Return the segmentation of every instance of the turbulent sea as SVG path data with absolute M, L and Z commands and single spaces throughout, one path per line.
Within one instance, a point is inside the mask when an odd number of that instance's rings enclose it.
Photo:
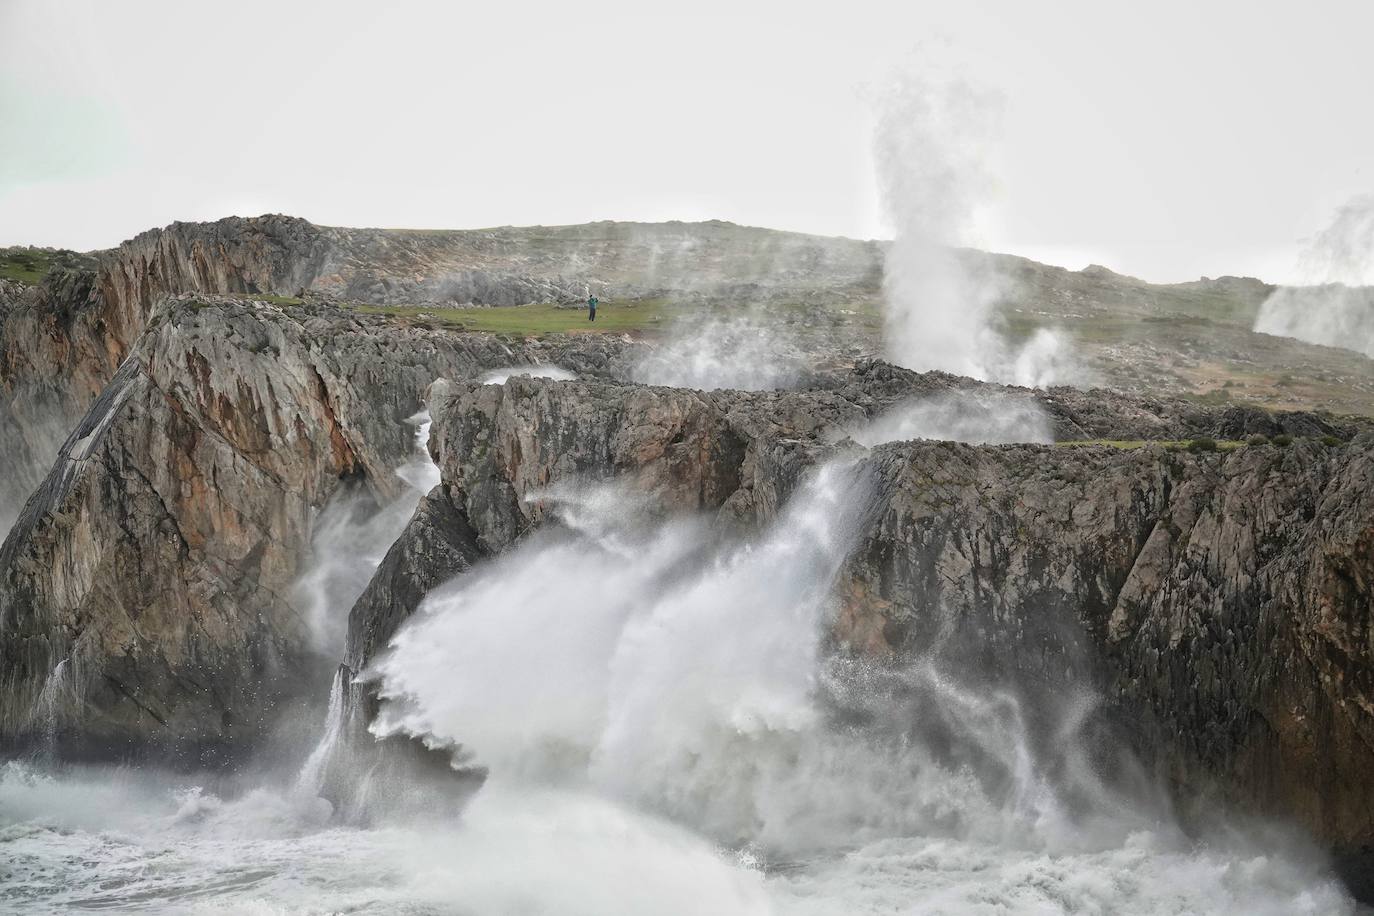
M 458 822 L 413 820 L 364 828 L 330 825 L 326 803 L 263 787 L 228 801 L 170 778 L 132 771 L 69 772 L 58 778 L 12 763 L 0 772 L 0 911 L 16 913 L 125 912 L 177 913 L 592 914 L 1028 914 L 1341 913 L 1354 911 L 1336 884 L 1312 866 L 1273 852 L 1178 845 L 1146 831 L 1130 835 L 1118 847 L 1063 855 L 994 843 L 934 837 L 889 837 L 793 862 L 765 864 L 745 850 L 725 848 L 675 823 L 593 795 L 555 790 L 482 791 Z
M 376 806 L 360 819 L 324 801 L 319 775 L 339 736 L 322 721 L 320 747 L 272 770 L 200 779 L 143 768 L 52 768 L 30 760 L 0 765 L 0 912 L 34 914 L 82 912 L 627 916 L 631 914 L 1342 914 L 1356 909 L 1319 856 L 1298 839 L 1261 825 L 1216 823 L 1203 835 L 1182 829 L 1161 797 L 1101 781 L 1077 731 L 1091 698 L 1067 697 L 1031 716 L 1024 698 L 979 683 L 957 660 L 875 668 L 827 651 L 823 636 L 834 614 L 833 585 L 859 529 L 868 486 L 861 459 L 845 457 L 815 471 L 769 529 L 746 541 L 723 541 L 702 519 L 656 517 L 631 493 L 606 483 L 542 494 L 559 522 L 430 596 L 369 673 L 384 701 L 373 732 L 462 749 L 490 775 L 465 805 Z M 343 505 L 319 526 L 316 567 L 302 579 L 322 646 L 338 649 L 339 618 L 437 471 L 419 454 L 398 472 L 416 482 L 408 503 L 359 520 L 356 506 Z M 1051 741 L 1036 739 L 1045 722 L 1057 723 Z

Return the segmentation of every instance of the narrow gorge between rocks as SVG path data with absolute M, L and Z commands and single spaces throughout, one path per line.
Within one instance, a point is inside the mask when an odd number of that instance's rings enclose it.
M 746 914 L 1361 913 L 1374 849 L 1374 660 L 1369 628 L 1374 557 L 1374 409 L 1329 411 L 1313 403 L 1216 403 L 1123 373 L 1089 386 L 1022 387 L 899 366 L 880 356 L 883 246 L 710 223 L 626 224 L 448 233 L 337 229 L 285 217 L 174 225 L 56 267 L 34 284 L 0 283 L 0 524 L 0 910 L 19 912 Z M 1038 303 L 1104 301 L 1167 321 L 1186 305 L 1174 289 L 970 251 L 1020 273 Z M 594 276 L 611 331 L 470 327 L 578 302 Z M 1277 347 L 1239 320 L 1227 339 Z M 1259 306 L 1245 285 L 1220 281 L 1213 291 Z M 1290 342 L 1295 362 L 1316 345 Z

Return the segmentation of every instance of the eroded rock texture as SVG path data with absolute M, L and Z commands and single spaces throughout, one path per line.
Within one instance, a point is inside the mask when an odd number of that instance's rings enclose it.
M 584 371 L 605 358 L 613 340 L 563 353 L 557 341 L 514 348 L 489 335 L 461 335 L 364 321 L 345 313 L 203 298 L 170 302 L 151 317 L 147 332 L 61 448 L 56 464 L 27 505 L 0 552 L 0 732 L 9 744 L 46 737 L 74 753 L 125 754 L 163 745 L 193 755 L 245 747 L 274 716 L 274 706 L 299 695 L 311 682 L 311 647 L 290 587 L 300 573 L 319 508 L 345 480 L 364 483 L 379 503 L 395 497 L 402 485 L 393 472 L 411 450 L 413 430 L 403 420 L 418 410 L 424 391 L 437 376 L 470 377 L 492 367 L 559 358 Z
M 947 442 L 892 443 L 874 448 L 865 459 L 875 481 L 875 507 L 843 574 L 831 641 L 837 651 L 885 664 L 948 663 L 958 678 L 1019 692 L 1031 708 L 1068 704 L 1088 689 L 1100 697 L 1114 734 L 1185 801 L 1221 796 L 1244 809 L 1294 819 L 1342 853 L 1357 852 L 1374 838 L 1367 773 L 1374 720 L 1369 694 L 1371 581 L 1374 576 L 1374 436 L 1355 425 L 1352 443 L 1306 438 L 1286 447 L 1262 443 L 1219 453 L 1160 447 L 973 446 Z M 751 525 L 770 520 L 809 467 L 848 444 L 843 433 L 901 399 L 947 382 L 871 364 L 824 391 L 770 393 L 698 392 L 598 383 L 519 379 L 499 388 L 457 383 L 435 388 L 432 449 L 444 476 L 383 585 L 377 581 L 353 613 L 349 665 L 359 671 L 434 582 L 509 544 L 542 519 L 538 491 L 585 477 L 626 477 L 669 509 L 713 512 L 723 526 Z M 1147 428 L 1160 438 L 1303 429 L 1330 434 L 1328 418 L 1216 409 L 1058 391 L 1043 396 L 1057 429 L 1080 437 L 1131 439 Z M 451 557 L 420 574 L 414 558 L 435 549 Z
M 90 267 L 54 269 L 39 285 L 14 296 L 10 308 L 0 311 L 0 447 L 12 470 L 0 483 L 0 508 L 20 505 L 44 476 L 59 446 L 129 353 L 144 328 L 155 303 L 170 293 L 288 292 L 310 284 L 324 265 L 326 248 L 318 229 L 305 221 L 286 217 L 264 217 L 252 220 L 234 218 L 206 224 L 179 224 L 143 233 L 111 251 L 94 256 Z

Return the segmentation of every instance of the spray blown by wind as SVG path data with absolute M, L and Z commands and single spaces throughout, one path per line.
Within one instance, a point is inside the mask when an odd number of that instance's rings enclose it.
M 311 556 L 294 590 L 297 602 L 303 607 L 315 650 L 334 660 L 341 656 L 346 633 L 347 613 L 408 521 L 422 496 L 439 483 L 439 471 L 426 451 L 431 417 L 423 410 L 405 421 L 415 428 L 412 454 L 394 470 L 405 486 L 400 496 L 380 508 L 368 493 L 357 489 L 345 490 L 334 497 L 319 516 L 312 539 Z
M 978 242 L 979 228 L 991 210 L 998 183 L 992 156 L 1001 127 L 1002 97 L 954 76 L 903 74 L 878 101 L 874 150 L 875 165 L 885 214 L 895 234 L 885 258 L 885 348 L 890 361 L 919 371 L 936 369 L 985 380 L 1041 387 L 1070 380 L 1074 368 L 1061 333 L 1044 328 L 1019 350 L 1007 342 L 995 328 L 995 306 L 1014 292 L 1012 280 L 999 270 L 993 257 L 966 248 Z
M 1353 199 L 1338 209 L 1330 225 L 1311 241 L 1301 260 L 1300 268 L 1303 281 L 1313 285 L 1280 287 L 1273 292 L 1261 307 L 1253 329 L 1259 332 L 1296 338 L 1310 343 L 1348 348 L 1374 358 L 1374 195 L 1365 195 Z
M 871 447 L 885 442 L 921 439 L 956 441 L 974 444 L 1051 443 L 1053 439 L 1048 417 L 1034 400 L 995 389 L 983 392 L 953 391 L 898 405 L 851 434 L 852 439 L 862 445 Z
M 1070 707 L 1050 744 L 1036 739 L 1023 701 L 952 676 L 929 658 L 908 666 L 877 665 L 833 652 L 825 637 L 837 609 L 836 584 L 867 519 L 873 487 L 863 460 L 845 456 L 815 471 L 759 535 L 723 544 L 702 518 L 663 518 L 617 484 L 547 493 L 560 521 L 433 594 L 377 665 L 386 706 L 374 729 L 461 747 L 492 774 L 461 817 L 395 811 L 368 830 L 330 824 L 328 805 L 297 787 L 258 785 L 232 796 L 150 773 L 45 775 L 12 765 L 0 769 L 0 840 L 14 852 L 10 898 L 33 912 L 128 908 L 177 912 L 558 913 L 576 916 L 795 914 L 1244 912 L 1264 915 L 1353 912 L 1337 884 L 1311 864 L 1264 847 L 1192 845 L 1151 811 L 1134 812 L 1111 797 L 1077 749 L 1083 703 Z
M 760 314 L 746 312 L 741 314 L 679 320 L 673 327 L 667 340 L 650 352 L 631 369 L 631 380 L 648 384 L 707 390 L 718 389 L 763 390 L 790 387 L 802 373 L 804 361 L 800 353 L 785 340 L 775 322 Z
M 460 757 L 491 772 L 472 810 L 492 814 L 517 799 L 537 798 L 551 811 L 581 810 L 586 824 L 612 815 L 662 819 L 724 847 L 717 862 L 736 862 L 734 882 L 700 861 L 722 913 L 1078 912 L 1152 913 L 1241 909 L 1262 914 L 1349 908 L 1335 884 L 1314 879 L 1307 866 L 1240 850 L 1192 848 L 1160 810 L 1136 808 L 1101 782 L 1076 732 L 1092 704 L 1066 703 L 1052 741 L 1038 740 L 1019 697 L 953 676 L 930 658 L 908 666 L 880 666 L 829 648 L 825 638 L 839 608 L 835 585 L 865 523 L 873 485 L 863 460 L 848 456 L 815 470 L 772 524 L 756 537 L 723 545 L 701 518 L 660 519 L 615 484 L 545 494 L 560 521 L 431 597 L 372 672 L 385 703 L 373 731 L 461 748 Z M 1040 435 L 1033 415 L 1025 414 L 980 435 Z M 927 431 L 942 423 L 937 404 L 922 420 Z M 576 897 L 560 903 L 567 912 L 588 911 Z M 881 442 L 890 433 L 877 427 L 866 438 Z

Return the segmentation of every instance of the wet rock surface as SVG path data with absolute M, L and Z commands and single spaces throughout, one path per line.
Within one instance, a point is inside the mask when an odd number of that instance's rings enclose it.
M 591 371 L 613 343 L 564 354 L 556 341 L 515 348 L 489 335 L 465 335 L 400 327 L 325 310 L 315 314 L 252 302 L 198 299 L 169 302 L 152 316 L 147 333 L 62 446 L 55 466 L 28 502 L 0 552 L 0 731 L 10 743 L 54 737 L 77 754 L 121 755 L 163 745 L 194 758 L 242 750 L 277 713 L 275 707 L 303 695 L 321 664 L 332 666 L 338 659 L 314 659 L 302 613 L 291 595 L 321 506 L 348 480 L 365 484 L 378 504 L 394 499 L 402 485 L 394 472 L 412 448 L 412 429 L 403 421 L 420 408 L 424 391 L 437 376 L 471 377 L 496 367 L 560 357 Z
M 1357 869 L 1374 841 L 1371 801 L 1371 578 L 1374 574 L 1374 437 L 1366 420 L 1099 389 L 1005 389 L 938 373 L 912 373 L 846 350 L 784 392 L 695 391 L 624 383 L 645 342 L 605 334 L 541 338 L 459 333 L 336 307 L 335 302 L 456 306 L 578 300 L 591 282 L 606 296 L 802 303 L 873 300 L 880 282 L 882 246 L 709 224 L 625 225 L 445 233 L 331 229 L 284 216 L 168 226 L 86 259 L 66 259 L 35 286 L 0 282 L 0 530 L 13 526 L 0 551 L 0 742 L 9 751 L 42 745 L 60 756 L 120 759 L 156 755 L 187 768 L 239 759 L 341 660 L 316 651 L 292 594 L 322 507 L 347 484 L 385 504 L 401 490 L 394 472 L 413 445 L 406 419 L 427 399 L 436 421 L 428 448 L 443 473 L 352 610 L 345 658 L 349 743 L 364 747 L 374 705 L 365 684 L 352 682 L 429 592 L 546 523 L 541 491 L 611 476 L 629 481 L 664 511 L 708 513 L 724 535 L 767 524 L 816 463 L 839 453 L 861 453 L 875 485 L 867 524 L 843 574 L 829 643 L 837 654 L 879 665 L 948 662 L 961 677 L 1017 692 L 1047 716 L 1089 687 L 1104 728 L 1188 805 L 1210 799 L 1299 822 Z M 1277 439 L 1219 452 L 1183 448 L 899 442 L 861 450 L 851 438 L 872 421 L 917 400 L 954 396 L 1025 405 L 1043 413 L 1047 434 L 1059 443 Z M 1102 313 L 1161 294 L 1127 277 L 1026 266 L 1025 282 Z M 552 363 L 583 377 L 575 382 L 514 377 L 501 386 L 476 383 L 487 370 Z M 1214 297 L 1225 286 L 1258 303 L 1267 290 L 1235 278 L 1181 285 L 1168 295 Z M 1167 314 L 1139 317 L 1151 349 Z M 1190 340 L 1188 359 L 1210 366 L 1206 343 Z M 1334 385 L 1367 377 L 1344 363 Z M 1177 329 L 1202 335 L 1211 317 Z
M 1371 797 L 1364 784 L 1374 726 L 1368 680 L 1374 525 L 1372 435 L 1313 414 L 1272 415 L 1057 390 L 1039 395 L 1060 434 L 1118 439 L 1304 430 L 1327 437 L 1209 452 L 1150 445 L 1141 447 L 1016 445 L 984 446 L 922 441 L 880 445 L 866 454 L 876 487 L 870 519 L 844 573 L 830 639 L 835 651 L 881 664 L 944 663 L 969 684 L 1014 691 L 1050 714 L 1096 694 L 1095 719 L 1189 809 L 1202 813 L 1211 800 L 1299 823 L 1361 868 L 1370 833 Z M 869 364 L 823 391 L 706 393 L 608 383 L 519 379 L 497 387 L 455 382 L 434 387 L 431 449 L 444 474 L 424 516 L 402 540 L 406 556 L 461 531 L 462 559 L 437 564 L 446 573 L 460 573 L 474 556 L 502 550 L 544 519 L 537 494 L 550 487 L 609 476 L 631 479 L 666 509 L 711 512 L 723 527 L 752 526 L 772 518 L 806 471 L 824 457 L 852 447 L 843 434 L 895 403 L 946 388 L 953 380 Z M 349 663 L 359 671 L 435 580 L 410 564 L 354 609 Z M 1352 442 L 1335 441 L 1332 430 L 1356 433 Z

